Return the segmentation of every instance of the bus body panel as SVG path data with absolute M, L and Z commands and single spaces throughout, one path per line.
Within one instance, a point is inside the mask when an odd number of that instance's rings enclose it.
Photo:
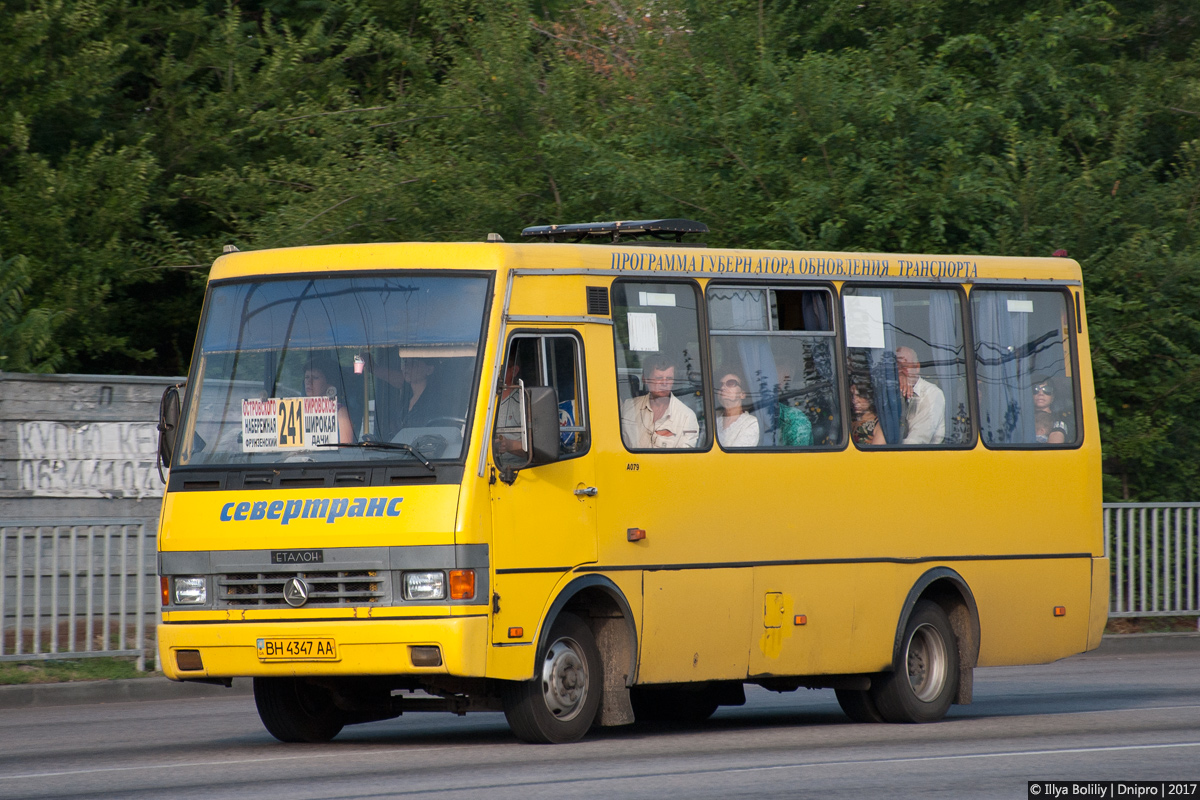
M 1108 620 L 1109 604 L 1109 591 L 1111 583 L 1111 571 L 1109 557 L 1092 559 L 1092 582 L 1090 615 L 1088 633 L 1087 650 L 1092 650 L 1099 647 Z
M 753 617 L 752 602 L 753 573 L 750 569 L 650 570 L 643 572 L 644 598 L 641 651 L 638 671 L 640 683 L 661 683 L 743 679 L 747 676 L 748 646 Z
M 332 626 L 328 621 L 231 622 L 222 624 L 159 625 L 159 657 L 165 676 L 175 680 L 200 677 L 321 675 L 342 676 L 367 675 L 429 675 L 484 676 L 486 667 L 487 616 L 477 611 L 471 616 L 456 618 L 385 620 L 350 619 Z M 330 637 L 335 639 L 338 661 L 289 661 L 265 662 L 259 659 L 256 642 L 259 638 L 305 638 Z M 409 648 L 413 646 L 438 646 L 444 662 L 438 667 L 413 667 Z M 183 673 L 178 669 L 175 653 L 182 649 L 200 651 L 204 670 Z
M 1087 649 L 1092 587 L 1090 557 L 1057 560 L 1051 559 L 1021 561 L 1010 563 L 1001 561 L 977 562 L 962 565 L 961 571 L 972 587 L 979 609 L 981 634 L 979 666 L 993 666 L 1050 662 Z M 1055 616 L 1056 605 L 1065 608 L 1065 616 Z
M 160 532 L 159 552 L 240 550 L 282 548 L 292 549 L 452 544 L 460 489 L 458 485 L 409 486 L 352 489 L 280 489 L 276 490 L 173 492 L 164 497 L 162 517 L 171 521 Z
M 750 644 L 749 672 L 751 676 L 815 675 L 824 673 L 868 671 L 881 666 L 870 661 L 860 663 L 861 656 L 855 646 L 863 637 L 862 625 L 872 626 L 872 616 L 856 600 L 862 593 L 862 564 L 831 564 L 825 565 L 759 567 L 754 569 L 755 584 L 753 596 L 758 603 L 753 610 L 756 618 Z
M 564 585 L 570 576 L 564 571 L 548 572 L 525 572 L 513 574 L 497 574 L 496 579 L 496 593 L 500 598 L 493 606 L 493 616 L 491 642 L 495 645 L 531 644 L 537 642 L 541 627 L 546 622 L 544 614 L 555 593 L 555 588 Z M 500 610 L 495 612 L 496 604 Z

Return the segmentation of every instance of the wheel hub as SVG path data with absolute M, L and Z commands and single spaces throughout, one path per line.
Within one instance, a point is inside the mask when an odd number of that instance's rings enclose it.
M 552 644 L 546 655 L 542 672 L 542 688 L 547 708 L 554 717 L 562 721 L 570 720 L 580 712 L 587 698 L 588 675 L 586 661 L 578 644 L 569 639 L 560 639 Z
M 908 677 L 914 694 L 923 702 L 932 702 L 942 691 L 946 682 L 947 657 L 946 644 L 937 629 L 925 623 L 915 630 L 910 640 L 906 660 Z

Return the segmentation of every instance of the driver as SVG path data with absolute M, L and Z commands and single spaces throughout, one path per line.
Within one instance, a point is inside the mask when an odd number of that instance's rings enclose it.
M 338 398 L 337 389 L 332 379 L 340 379 L 340 370 L 335 359 L 329 355 L 315 353 L 310 356 L 305 368 L 303 380 L 305 395 L 309 397 L 323 397 Z M 346 404 L 339 399 L 337 405 L 338 443 L 352 443 L 355 439 L 354 430 Z
M 446 416 L 446 405 L 440 385 L 437 360 L 430 358 L 403 358 L 400 365 L 404 376 L 404 386 L 401 393 L 402 428 L 420 427 L 426 425 L 432 420 Z

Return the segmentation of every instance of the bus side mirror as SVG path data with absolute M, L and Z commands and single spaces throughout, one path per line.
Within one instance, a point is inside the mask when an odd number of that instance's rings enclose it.
M 507 485 L 514 483 L 518 470 L 558 461 L 560 433 L 557 395 L 553 387 L 525 387 L 519 380 L 517 387 L 506 387 L 510 393 L 503 401 L 499 411 L 494 445 L 495 463 L 500 470 L 500 480 Z M 520 425 L 499 426 L 500 416 L 515 422 L 514 416 L 520 418 Z M 505 413 L 505 404 L 519 404 L 516 409 L 509 405 Z
M 529 467 L 552 463 L 558 460 L 560 436 L 559 409 L 556 391 L 550 387 L 533 387 L 526 390 L 530 426 L 529 437 L 531 448 Z
M 160 401 L 159 418 L 157 428 L 159 432 L 158 457 L 157 464 L 160 480 L 165 483 L 165 478 L 162 471 L 164 464 L 169 470 L 175 449 L 181 410 L 181 403 L 180 392 L 187 384 L 177 384 L 167 388 L 164 392 Z

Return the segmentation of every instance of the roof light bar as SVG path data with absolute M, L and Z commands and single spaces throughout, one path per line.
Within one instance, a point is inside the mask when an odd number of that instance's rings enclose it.
M 523 229 L 521 236 L 546 238 L 553 243 L 560 240 L 578 242 L 590 237 L 594 238 L 609 237 L 613 243 L 619 242 L 622 237 L 635 238 L 641 236 L 650 236 L 656 239 L 682 241 L 683 235 L 695 233 L 699 234 L 708 233 L 709 229 L 705 224 L 688 219 L 661 219 L 657 220 L 638 220 L 534 226 Z

